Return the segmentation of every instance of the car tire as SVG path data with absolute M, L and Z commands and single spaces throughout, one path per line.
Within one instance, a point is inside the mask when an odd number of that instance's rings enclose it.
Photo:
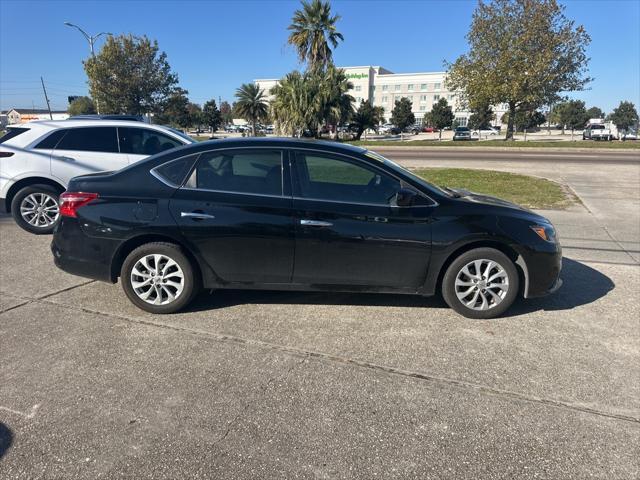
M 50 185 L 42 184 L 35 184 L 23 188 L 16 193 L 11 202 L 11 213 L 17 225 L 28 232 L 35 234 L 51 234 L 58 223 L 60 219 L 59 206 L 59 196 L 63 190 Z
M 468 318 L 475 319 L 488 319 L 500 316 L 512 305 L 518 295 L 519 287 L 519 277 L 517 269 L 513 261 L 503 253 L 493 248 L 477 248 L 464 253 L 455 259 L 448 268 L 443 278 L 442 285 L 442 295 L 447 304 L 456 312 Z
M 152 242 L 136 248 L 124 260 L 121 271 L 121 279 L 123 290 L 131 302 L 139 308 L 148 312 L 156 314 L 167 314 L 179 311 L 188 305 L 200 290 L 200 281 L 199 276 L 191 262 L 178 245 L 161 242 Z

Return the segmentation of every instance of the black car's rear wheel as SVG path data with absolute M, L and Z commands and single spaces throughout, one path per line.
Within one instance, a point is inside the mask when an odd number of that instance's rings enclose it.
M 148 312 L 162 314 L 177 312 L 186 306 L 199 291 L 199 283 L 191 263 L 178 246 L 173 244 L 157 242 L 143 245 L 132 251 L 126 258 L 122 266 L 121 279 L 125 293 L 136 306 Z
M 454 260 L 447 270 L 443 279 L 442 288 L 443 297 L 450 307 L 467 318 L 480 319 L 494 318 L 504 313 L 513 303 L 518 293 L 519 285 L 519 277 L 515 264 L 503 253 L 493 248 L 478 248 L 464 253 Z
M 60 218 L 59 206 L 59 202 L 58 198 L 61 191 L 50 185 L 38 184 L 25 187 L 18 191 L 11 201 L 11 212 L 16 224 L 25 230 L 35 234 L 48 234 L 52 233 Z

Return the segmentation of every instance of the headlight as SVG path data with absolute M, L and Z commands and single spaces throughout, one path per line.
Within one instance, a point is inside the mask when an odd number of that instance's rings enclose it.
M 557 243 L 557 237 L 555 229 L 552 224 L 546 224 L 542 225 L 532 225 L 530 228 L 541 238 L 546 241 L 553 243 Z

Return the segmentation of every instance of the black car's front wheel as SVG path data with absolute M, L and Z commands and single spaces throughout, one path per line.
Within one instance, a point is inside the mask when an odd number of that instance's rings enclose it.
M 504 313 L 513 303 L 517 296 L 519 288 L 519 278 L 517 268 L 511 259 L 498 250 L 490 248 L 477 248 L 464 253 L 454 260 L 448 268 L 443 278 L 442 293 L 445 300 L 450 307 L 467 318 L 480 319 L 494 318 Z
M 169 243 L 156 242 L 143 245 L 135 249 L 126 257 L 121 270 L 121 281 L 126 295 L 136 306 L 148 312 L 162 314 L 177 312 L 186 306 L 199 291 L 199 283 L 192 265 L 179 246 Z

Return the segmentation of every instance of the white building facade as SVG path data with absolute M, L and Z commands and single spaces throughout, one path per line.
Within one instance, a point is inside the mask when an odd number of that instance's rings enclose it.
M 364 100 L 369 100 L 375 106 L 383 106 L 387 121 L 390 117 L 396 101 L 404 97 L 409 99 L 412 103 L 412 110 L 416 118 L 416 123 L 421 123 L 424 116 L 441 98 L 445 98 L 452 107 L 458 124 L 466 127 L 470 113 L 462 108 L 456 93 L 447 89 L 446 84 L 446 72 L 394 73 L 380 66 L 358 66 L 354 67 L 342 67 L 354 88 L 349 92 L 355 99 L 355 108 Z M 278 83 L 278 79 L 257 79 L 253 81 L 271 98 L 270 89 Z M 494 125 L 501 125 L 501 117 L 508 109 L 506 105 L 493 106 L 495 117 Z

